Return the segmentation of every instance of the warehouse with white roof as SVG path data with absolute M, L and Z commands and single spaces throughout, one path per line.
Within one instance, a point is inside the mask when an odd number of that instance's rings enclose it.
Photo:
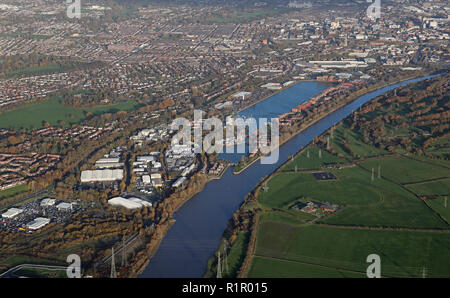
M 14 208 L 10 208 L 10 209 L 6 211 L 6 212 L 2 214 L 2 217 L 7 219 L 11 219 L 23 212 L 23 209 Z
M 33 230 L 37 230 L 41 228 L 50 223 L 50 219 L 41 217 L 39 217 L 30 222 L 26 225 L 28 229 Z
M 129 209 L 136 209 L 141 208 L 145 206 L 151 207 L 152 205 L 151 203 L 134 197 L 129 199 L 121 197 L 116 197 L 109 200 L 108 201 L 109 204 L 113 206 L 119 207 L 123 207 Z
M 58 210 L 63 211 L 67 211 L 72 210 L 73 205 L 71 204 L 73 203 L 62 202 L 56 206 Z
M 45 198 L 41 201 L 40 206 L 43 207 L 47 207 L 54 206 L 56 202 L 56 200 L 51 198 Z
M 102 182 L 119 181 L 123 179 L 123 169 L 116 169 L 112 170 L 108 169 L 105 169 L 101 170 L 90 170 L 82 171 L 81 176 L 81 183 L 98 182 Z

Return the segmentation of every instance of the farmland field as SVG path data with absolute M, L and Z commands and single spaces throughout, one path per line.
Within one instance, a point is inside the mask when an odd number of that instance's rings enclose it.
M 443 228 L 447 226 L 417 198 L 412 194 L 392 183 L 383 179 L 375 179 L 372 183 L 370 173 L 358 167 L 331 171 L 338 179 L 331 181 L 317 181 L 312 174 L 298 173 L 282 173 L 274 176 L 268 183 L 268 192 L 259 192 L 258 201 L 265 206 L 273 208 L 286 208 L 290 203 L 300 199 L 308 201 L 328 202 L 340 205 L 343 209 L 321 220 L 323 223 L 342 225 L 349 225 L 401 227 Z
M 450 199 L 449 201 L 447 197 L 448 202 L 446 203 L 448 204 L 446 207 L 445 202 L 446 198 L 444 197 L 445 198 L 440 197 L 442 198 L 430 199 L 426 200 L 427 204 L 434 210 L 439 213 L 441 217 L 443 217 L 446 221 L 450 223 Z
M 450 195 L 450 177 L 449 179 L 431 182 L 408 185 L 407 188 L 409 189 L 418 195 Z
M 448 128 L 441 125 L 439 121 L 418 122 L 416 116 L 425 114 L 432 119 L 439 119 L 447 88 L 437 88 L 435 107 L 421 108 L 430 104 L 430 97 L 424 94 L 418 96 L 416 91 L 409 90 L 408 99 L 385 96 L 373 101 L 319 137 L 299 154 L 270 176 L 256 191 L 256 199 L 260 207 L 258 224 L 253 231 L 256 242 L 251 244 L 253 255 L 249 267 L 245 266 L 247 277 L 364 277 L 368 268 L 367 257 L 373 253 L 381 257 L 381 277 L 450 277 L 450 261 L 448 257 L 450 246 L 450 200 L 447 207 L 447 197 L 450 193 L 450 172 Z M 332 207 L 327 213 L 320 209 L 320 203 L 331 203 L 340 206 L 335 212 Z M 296 214 L 315 216 L 308 221 Z M 318 149 L 322 147 L 322 159 L 318 158 Z M 299 211 L 300 207 L 309 212 L 313 215 Z M 320 179 L 329 176 L 336 179 Z M 444 79 L 440 84 L 447 84 Z
M 448 276 L 450 272 L 450 259 L 440 257 L 448 254 L 448 247 L 450 247 L 450 233 L 380 230 L 370 230 L 348 229 L 314 225 L 294 226 L 284 223 L 263 220 L 259 227 L 256 252 L 256 257 L 260 256 L 321 265 L 338 269 L 354 270 L 364 273 L 367 266 L 366 259 L 369 254 L 378 254 L 381 258 L 383 276 L 402 277 L 420 277 L 424 266 L 429 276 L 437 277 Z M 260 274 L 270 274 L 271 268 L 263 264 L 252 264 L 260 268 L 250 270 L 250 276 L 257 276 L 252 270 Z M 277 267 L 284 267 L 292 272 L 292 264 L 279 263 Z M 298 268 L 298 273 L 301 277 L 305 268 Z
M 376 148 L 363 142 L 360 138 L 359 134 L 349 129 L 346 125 L 342 124 L 343 125 L 338 126 L 334 132 L 334 137 L 331 141 L 331 145 L 332 149 L 346 158 L 355 159 L 362 157 L 367 157 L 383 155 L 389 153 L 388 151 Z M 345 147 L 343 143 L 347 143 L 350 148 L 350 150 Z
M 449 167 L 450 169 L 450 160 L 447 159 L 443 159 L 431 158 L 424 156 L 416 156 L 413 158 L 423 161 L 428 162 L 432 164 L 437 164 L 443 166 Z
M 327 268 L 316 265 L 298 263 L 290 261 L 258 257 L 254 257 L 248 276 L 250 278 L 268 278 L 276 276 L 282 278 L 303 278 L 352 278 L 362 278 L 366 276 L 361 273 L 353 272 L 349 272 L 332 268 Z
M 447 168 L 434 165 L 424 162 L 402 157 L 387 157 L 376 160 L 369 160 L 361 163 L 365 168 L 369 169 L 374 168 L 376 172 L 379 164 L 381 167 L 381 175 L 398 183 L 409 183 L 446 177 L 450 177 L 450 170 Z
M 296 166 L 298 170 L 311 169 L 319 169 L 321 165 L 333 164 L 337 164 L 344 163 L 345 160 L 332 155 L 324 150 L 322 150 L 320 159 L 319 154 L 319 148 L 310 146 L 305 150 L 297 156 L 295 157 L 293 161 L 288 163 L 283 169 L 283 171 L 294 171 Z

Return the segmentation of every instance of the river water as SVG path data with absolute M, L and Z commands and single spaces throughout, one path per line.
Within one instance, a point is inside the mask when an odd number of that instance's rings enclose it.
M 388 91 L 411 82 L 417 82 L 432 77 L 430 76 L 419 78 L 392 85 L 367 94 L 344 107 L 332 113 L 297 135 L 280 147 L 278 163 L 267 165 L 256 162 L 239 175 L 234 175 L 232 167 L 228 169 L 220 180 L 210 181 L 203 190 L 179 209 L 174 216 L 176 221 L 163 240 L 157 252 L 143 272 L 139 277 L 172 277 L 193 278 L 200 277 L 204 274 L 208 260 L 214 253 L 218 246 L 228 221 L 241 204 L 245 196 L 255 187 L 262 177 L 269 175 L 292 155 L 311 142 L 315 137 L 320 135 L 329 128 L 343 119 L 365 103 Z M 314 82 L 302 82 L 273 96 L 240 113 L 240 114 L 256 117 L 273 117 L 286 112 L 295 106 L 326 89 L 330 85 Z M 235 160 L 237 156 L 231 156 L 230 160 Z

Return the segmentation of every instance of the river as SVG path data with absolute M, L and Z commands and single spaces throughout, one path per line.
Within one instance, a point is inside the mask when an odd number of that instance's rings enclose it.
M 221 179 L 209 182 L 203 190 L 178 210 L 174 216 L 176 221 L 163 240 L 158 250 L 140 277 L 169 277 L 192 278 L 201 277 L 205 272 L 208 259 L 214 254 L 229 220 L 234 212 L 238 209 L 244 198 L 255 187 L 262 177 L 269 175 L 292 155 L 311 142 L 315 136 L 318 136 L 335 124 L 339 122 L 365 103 L 388 91 L 411 82 L 416 82 L 433 76 L 427 76 L 420 78 L 406 81 L 385 87 L 360 97 L 346 106 L 335 111 L 297 135 L 280 147 L 278 163 L 267 165 L 256 162 L 239 175 L 234 175 L 232 167 L 228 169 Z M 242 114 L 257 117 L 272 117 L 290 110 L 294 106 L 302 102 L 326 89 L 330 85 L 314 82 L 302 82 L 277 94 L 240 113 Z M 236 159 L 235 155 L 231 159 Z

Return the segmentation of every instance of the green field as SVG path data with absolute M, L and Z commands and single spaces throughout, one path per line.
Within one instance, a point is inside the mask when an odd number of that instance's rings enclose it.
M 52 261 L 42 260 L 41 258 L 24 256 L 22 255 L 14 255 L 12 256 L 8 256 L 6 259 L 0 258 L 0 272 L 4 272 L 2 270 L 10 269 L 10 268 L 23 264 L 31 264 L 50 265 L 61 266 L 66 265 L 68 265 L 63 263 L 65 262 L 60 262 L 60 263 Z
M 245 257 L 248 245 L 250 234 L 250 232 L 239 232 L 230 248 L 228 245 L 226 260 L 228 265 L 228 268 L 225 267 L 225 243 L 231 243 L 229 242 L 222 241 L 215 255 L 209 258 L 206 271 L 203 277 L 208 278 L 215 278 L 217 275 L 217 260 L 218 262 L 217 253 L 219 252 L 221 253 L 222 271 L 222 276 L 226 278 L 232 278 L 236 277 L 240 268 Z
M 295 171 L 295 166 L 299 170 L 319 169 L 321 166 L 326 165 L 345 163 L 346 161 L 333 155 L 329 153 L 324 150 L 321 150 L 321 159 L 319 156 L 319 148 L 310 146 L 295 157 L 293 161 L 289 162 L 284 168 L 283 166 L 283 171 Z M 309 158 L 307 157 L 309 153 Z
M 260 205 L 259 222 L 255 229 L 256 245 L 250 267 L 246 273 L 248 277 L 365 277 L 368 264 L 366 260 L 371 253 L 381 256 L 381 277 L 450 277 L 450 201 L 446 207 L 446 195 L 450 195 L 450 154 L 449 139 L 444 137 L 448 130 L 436 126 L 434 122 L 428 126 L 417 125 L 415 115 L 425 111 L 426 104 L 401 101 L 392 105 L 391 98 L 387 97 L 344 120 L 334 130 L 325 132 L 314 145 L 310 145 L 267 180 L 268 189 L 258 188 L 257 201 Z M 317 217 L 308 221 L 295 214 L 304 214 L 295 207 L 301 202 L 330 203 L 339 205 L 339 209 L 333 213 L 315 212 Z M 312 175 L 316 171 L 333 173 L 336 179 L 320 181 Z M 318 146 L 323 147 L 329 136 L 331 146 L 330 150 L 322 151 L 322 159 L 318 158 Z M 442 111 L 441 105 L 432 107 L 433 117 Z M 445 99 L 443 89 L 439 86 L 437 100 Z M 422 98 L 428 105 L 434 95 Z M 398 115 L 398 119 L 390 120 L 387 116 Z M 332 163 L 343 164 L 342 168 L 336 167 Z M 416 98 L 413 92 L 408 95 L 411 99 Z M 309 151 L 310 159 L 305 155 Z M 444 79 L 440 86 L 446 84 Z
M 385 150 L 379 149 L 363 142 L 360 138 L 359 134 L 351 130 L 343 124 L 337 127 L 334 131 L 334 138 L 330 139 L 331 148 L 339 154 L 347 158 L 352 159 L 357 159 L 363 157 L 379 156 L 380 155 L 388 154 L 389 152 Z M 343 146 L 345 141 L 351 149 L 351 152 Z
M 270 10 L 250 11 L 247 12 L 243 11 L 237 11 L 233 13 L 228 16 L 219 16 L 213 17 L 210 21 L 210 22 L 217 23 L 243 23 L 260 18 L 271 15 L 272 16 L 278 14 L 282 12 L 282 10 L 278 9 L 274 9 Z
M 446 177 L 450 177 L 450 170 L 447 168 L 438 166 L 431 164 L 402 157 L 388 157 L 375 160 L 369 160 L 361 163 L 361 165 L 370 170 L 373 168 L 377 173 L 378 169 L 378 166 L 381 165 L 381 175 L 398 183 L 411 183 Z
M 43 102 L 29 105 L 10 111 L 0 114 L 0 128 L 10 129 L 35 128 L 41 128 L 44 120 L 52 125 L 59 125 L 60 120 L 64 122 L 66 126 L 79 122 L 87 118 L 87 113 L 91 113 L 95 115 L 106 113 L 114 113 L 118 111 L 129 111 L 135 109 L 138 105 L 133 101 L 129 101 L 112 105 L 104 105 L 85 108 L 76 108 L 65 105 L 61 102 L 61 98 L 55 97 Z
M 28 191 L 28 188 L 26 184 L 22 184 L 5 190 L 0 191 L 0 199 L 6 198 L 9 197 Z
M 450 233 L 379 230 L 366 230 L 326 227 L 314 225 L 296 226 L 278 222 L 262 220 L 259 226 L 256 253 L 256 257 L 261 256 L 311 264 L 316 264 L 334 268 L 358 271 L 364 273 L 368 265 L 365 260 L 369 254 L 378 254 L 381 258 L 381 276 L 402 277 L 420 277 L 424 266 L 429 277 L 442 277 L 450 275 L 450 260 L 448 256 L 450 244 Z M 316 274 L 315 270 L 308 271 L 308 268 L 299 268 L 295 272 L 295 265 L 279 263 L 280 272 L 284 266 L 291 276 L 308 276 Z M 259 276 L 266 274 L 268 276 L 278 276 L 273 273 L 272 268 L 263 264 L 253 264 L 253 267 L 260 266 L 250 270 L 250 275 Z
M 448 197 L 447 200 L 447 207 L 445 204 L 446 197 L 442 197 L 440 198 L 430 199 L 426 200 L 426 203 L 435 211 L 440 214 L 440 216 L 444 218 L 449 224 L 450 222 L 450 200 Z
M 418 195 L 424 196 L 435 195 L 450 195 L 450 179 L 446 179 L 448 180 L 443 180 L 425 183 L 424 183 L 409 185 L 406 187 Z
M 52 270 L 37 268 L 24 268 L 17 271 L 15 271 L 13 275 L 16 276 L 32 278 L 67 278 L 67 274 L 65 270 Z
M 224 272 L 224 277 L 235 277 L 245 256 L 249 239 L 250 233 L 239 233 L 228 254 L 227 258 L 229 269 L 228 274 Z
M 365 276 L 363 273 L 349 272 L 337 269 L 322 267 L 317 265 L 313 265 L 293 262 L 293 261 L 280 260 L 261 257 L 254 257 L 248 275 L 249 278 L 270 278 L 275 276 L 281 278 L 364 278 Z
M 338 179 L 333 181 L 318 181 L 310 173 L 282 173 L 275 176 L 268 182 L 269 192 L 259 192 L 258 201 L 269 208 L 287 208 L 291 203 L 299 200 L 306 201 L 328 202 L 340 205 L 344 209 L 320 220 L 324 223 L 342 225 L 353 225 L 387 227 L 446 228 L 446 224 L 428 209 L 423 202 L 410 193 L 398 186 L 383 179 L 376 179 L 371 183 L 371 174 L 357 167 L 331 171 Z
M 11 77 L 20 75 L 25 74 L 29 75 L 36 74 L 40 74 L 45 73 L 58 71 L 62 69 L 62 66 L 57 64 L 52 64 L 54 65 L 40 66 L 32 67 L 20 69 L 12 71 L 7 74 L 7 77 Z
M 299 224 L 303 223 L 308 222 L 317 218 L 315 215 L 310 214 L 302 212 L 298 212 L 297 210 L 278 210 L 275 212 L 265 212 L 260 216 L 266 220 L 275 220 L 279 222 L 284 222 L 290 224 Z
M 441 159 L 441 162 L 444 158 L 448 159 L 443 161 L 448 166 L 450 165 L 450 161 L 448 160 L 450 157 L 450 138 L 441 138 L 443 139 L 439 139 L 432 143 L 431 147 L 427 149 L 427 153 L 429 153 L 436 157 Z
M 18 32 L 20 33 L 0 33 L 0 37 L 5 37 L 14 38 L 18 37 L 23 33 Z
M 450 160 L 445 159 L 431 158 L 424 156 L 419 156 L 415 155 L 414 158 L 422 161 L 429 162 L 429 163 L 438 165 L 443 166 L 450 168 Z

